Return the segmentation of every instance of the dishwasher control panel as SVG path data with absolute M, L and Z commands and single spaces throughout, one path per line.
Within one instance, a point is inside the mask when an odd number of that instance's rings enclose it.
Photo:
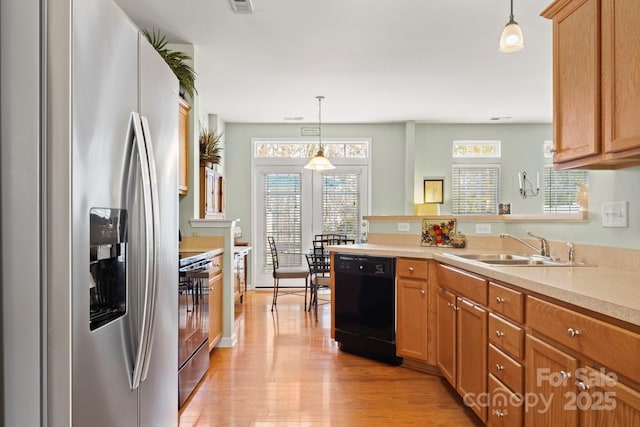
M 389 277 L 395 277 L 395 258 L 387 257 L 366 256 L 358 255 L 336 254 L 334 258 L 335 265 L 334 269 L 336 272 L 371 275 Z

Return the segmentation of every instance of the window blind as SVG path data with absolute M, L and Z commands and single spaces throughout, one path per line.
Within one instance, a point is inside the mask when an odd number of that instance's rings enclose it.
M 497 208 L 499 196 L 500 169 L 498 165 L 484 165 L 454 164 L 452 172 L 452 214 L 497 214 Z
M 360 174 L 346 172 L 344 173 L 324 173 L 322 180 L 322 226 L 323 234 L 340 234 L 347 235 L 348 238 L 356 240 L 359 234 L 360 204 Z
M 577 204 L 578 184 L 588 184 L 588 171 L 582 170 L 555 170 L 551 167 L 545 167 L 544 172 L 544 212 L 579 212 L 582 208 Z
M 273 236 L 278 250 L 278 259 L 281 267 L 301 265 L 302 232 L 301 197 L 302 175 L 298 173 L 288 174 L 275 173 L 265 175 L 264 184 L 264 214 L 265 234 L 264 238 L 265 246 L 263 253 L 265 254 L 264 265 L 266 270 L 272 269 L 272 259 L 266 236 Z

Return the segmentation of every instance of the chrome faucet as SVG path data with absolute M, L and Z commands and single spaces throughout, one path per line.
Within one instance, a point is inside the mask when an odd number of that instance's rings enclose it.
M 544 257 L 549 257 L 549 248 L 547 240 L 541 237 L 536 236 L 527 231 L 526 233 L 530 236 L 539 239 L 541 243 L 541 248 L 539 249 L 532 245 L 512 235 L 505 233 L 501 233 L 499 236 L 502 238 L 508 237 L 517 241 L 533 250 L 539 254 Z
M 575 259 L 575 250 L 572 242 L 567 242 L 568 250 L 568 264 L 573 265 L 575 265 L 576 264 Z
M 529 231 L 525 232 L 531 237 L 539 239 L 541 244 L 541 248 L 539 251 L 540 255 L 544 257 L 549 257 L 550 255 L 549 247 L 548 242 L 545 238 L 540 237 L 533 234 Z

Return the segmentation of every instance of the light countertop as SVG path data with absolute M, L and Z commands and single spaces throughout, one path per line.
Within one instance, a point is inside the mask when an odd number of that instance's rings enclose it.
M 401 246 L 366 244 L 334 246 L 329 247 L 330 251 L 355 254 L 432 259 L 493 279 L 517 286 L 523 289 L 599 313 L 640 327 L 640 273 L 610 268 L 603 266 L 554 267 L 534 266 L 521 267 L 515 266 L 489 266 L 466 260 L 445 256 L 446 253 L 458 254 L 471 253 L 493 253 L 498 252 L 479 249 L 463 249 L 413 246 Z

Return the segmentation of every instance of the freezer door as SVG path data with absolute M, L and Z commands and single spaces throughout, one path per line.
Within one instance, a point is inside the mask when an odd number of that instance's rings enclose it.
M 144 37 L 140 34 L 140 110 L 147 137 L 147 143 L 151 142 L 151 158 L 155 160 L 155 174 L 157 181 L 157 214 L 156 256 L 157 280 L 155 294 L 155 316 L 148 364 L 145 368 L 146 377 L 140 385 L 140 426 L 162 426 L 177 425 L 178 379 L 178 231 L 178 195 L 176 190 L 178 183 L 178 80 L 164 61 Z
M 142 273 L 139 260 L 134 254 L 139 253 L 141 206 L 123 206 L 122 185 L 127 153 L 132 151 L 128 140 L 131 112 L 138 109 L 138 32 L 118 6 L 109 0 L 79 0 L 73 2 L 73 107 L 71 217 L 72 237 L 72 345 L 72 413 L 73 426 L 134 426 L 138 423 L 137 390 L 131 390 L 130 381 L 138 331 L 138 302 L 130 291 Z M 126 283 L 126 314 L 91 331 L 90 326 L 91 279 L 90 274 L 90 213 L 93 208 L 126 209 L 128 225 Z

